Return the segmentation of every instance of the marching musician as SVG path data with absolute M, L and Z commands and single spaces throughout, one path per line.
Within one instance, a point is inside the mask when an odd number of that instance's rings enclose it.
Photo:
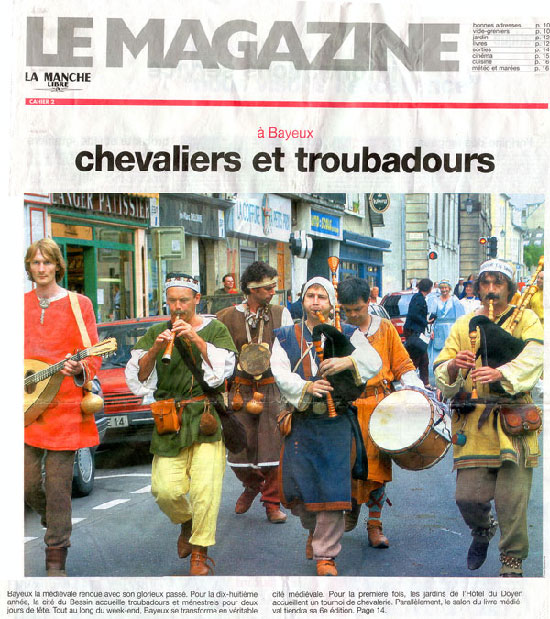
M 239 355 L 239 363 L 229 391 L 229 403 L 246 430 L 247 438 L 246 448 L 237 453 L 228 452 L 228 463 L 244 488 L 236 503 L 235 510 L 237 514 L 247 513 L 258 493 L 268 519 L 272 523 L 284 523 L 288 517 L 280 508 L 278 484 L 278 470 L 281 438 L 277 425 L 277 417 L 280 411 L 280 395 L 269 367 L 269 362 L 274 330 L 282 326 L 294 324 L 287 307 L 271 304 L 276 289 L 278 276 L 276 269 L 263 261 L 256 261 L 247 267 L 240 278 L 241 288 L 246 297 L 244 302 L 221 310 L 217 315 L 218 319 L 226 325 L 236 345 Z M 262 401 L 254 401 L 254 394 L 261 394 Z
M 369 380 L 364 391 L 356 402 L 359 423 L 368 454 L 368 480 L 352 479 L 353 507 L 345 516 L 345 531 L 351 531 L 356 527 L 360 513 L 361 505 L 366 503 L 369 512 L 366 524 L 369 546 L 382 549 L 389 547 L 389 541 L 382 531 L 381 512 L 386 499 L 386 483 L 392 480 L 391 461 L 389 456 L 381 452 L 369 436 L 369 420 L 377 404 L 393 390 L 392 381 L 400 380 L 402 386 L 412 386 L 424 390 L 424 385 L 416 373 L 415 368 L 395 328 L 390 321 L 369 313 L 369 285 L 366 280 L 358 278 L 348 278 L 338 284 L 339 300 L 345 312 L 347 321 L 358 329 L 378 353 L 382 361 L 382 370 Z
M 543 292 L 544 276 L 544 272 L 542 269 L 537 276 L 536 283 L 537 289 L 532 296 L 527 306 L 535 312 L 539 318 L 544 327 L 544 311 Z
M 152 466 L 151 489 L 159 507 L 174 524 L 180 525 L 180 534 L 177 541 L 177 551 L 180 559 L 191 555 L 189 574 L 199 576 L 211 574 L 213 562 L 208 555 L 208 547 L 214 545 L 225 465 L 225 447 L 222 437 L 219 417 L 212 407 L 209 411 L 215 418 L 214 426 L 206 434 L 201 425 L 202 416 L 208 409 L 208 399 L 185 358 L 197 368 L 205 385 L 223 393 L 225 381 L 233 373 L 235 362 L 235 348 L 227 328 L 213 317 L 200 315 L 195 311 L 201 299 L 199 281 L 183 273 L 168 273 L 165 283 L 166 302 L 170 311 L 170 326 L 163 322 L 152 326 L 136 344 L 126 368 L 126 382 L 134 394 L 142 396 L 153 396 L 157 402 L 169 402 L 176 398 L 182 408 L 178 414 L 180 427 L 166 433 L 160 426 L 154 428 L 150 451 L 154 454 Z M 171 342 L 175 342 L 170 359 L 162 361 Z
M 516 289 L 513 268 L 504 261 L 493 259 L 482 263 L 474 291 L 483 304 L 476 312 L 460 317 L 454 325 L 442 351 L 434 364 L 437 385 L 445 397 L 452 397 L 455 403 L 453 419 L 454 467 L 457 471 L 456 502 L 462 516 L 473 534 L 467 557 L 467 565 L 470 570 L 478 569 L 485 561 L 490 541 L 499 525 L 501 535 L 499 545 L 502 576 L 522 576 L 522 562 L 529 554 L 526 516 L 533 469 L 540 455 L 537 430 L 527 431 L 521 436 L 513 436 L 506 432 L 499 406 L 519 411 L 520 404 L 532 403 L 530 392 L 541 375 L 543 367 L 543 332 L 541 324 L 535 313 L 526 308 L 514 316 L 514 307 L 508 304 Z M 497 522 L 491 514 L 491 500 L 495 502 Z M 526 407 L 533 412 L 537 407 Z
M 320 360 L 313 343 L 315 328 L 328 319 L 336 307 L 336 296 L 334 287 L 326 278 L 314 277 L 305 284 L 302 296 L 305 316 L 300 323 L 276 329 L 271 360 L 271 368 L 282 395 L 294 409 L 281 454 L 280 475 L 281 502 L 300 518 L 302 525 L 309 533 L 306 544 L 306 558 L 316 560 L 317 575 L 337 575 L 335 560 L 341 549 L 340 541 L 344 531 L 344 510 L 351 510 L 351 489 L 350 466 L 353 442 L 357 456 L 354 466 L 358 475 L 367 473 L 359 471 L 360 465 L 365 464 L 366 456 L 356 418 L 349 410 L 342 394 L 336 417 L 329 416 L 329 397 L 336 399 L 340 383 L 345 377 L 352 380 L 354 385 L 361 385 L 380 370 L 381 362 L 379 355 L 358 330 L 345 324 L 342 337 L 348 354 Z M 326 349 L 327 337 L 321 336 L 320 345 Z
M 72 528 L 71 517 L 71 493 L 75 453 L 78 449 L 98 445 L 99 438 L 93 414 L 85 413 L 81 408 L 83 385 L 94 377 L 101 364 L 100 357 L 89 357 L 84 360 L 67 360 L 59 373 L 63 378 L 49 405 L 34 421 L 25 427 L 24 470 L 26 503 L 40 514 L 42 525 L 47 529 L 44 536 L 47 576 L 66 576 L 65 566 Z M 25 267 L 28 277 L 35 285 L 34 290 L 26 293 L 24 301 L 25 323 L 25 359 L 32 359 L 52 365 L 70 357 L 77 348 L 81 350 L 97 343 L 98 337 L 92 303 L 86 296 L 70 292 L 58 285 L 65 273 L 66 265 L 59 246 L 51 239 L 44 238 L 34 243 L 28 248 L 25 258 Z M 42 471 L 44 458 L 45 478 L 43 484 Z

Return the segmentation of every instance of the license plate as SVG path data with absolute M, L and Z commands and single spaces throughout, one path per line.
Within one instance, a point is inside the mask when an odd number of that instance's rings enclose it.
M 119 415 L 115 416 L 112 416 L 108 418 L 109 423 L 109 427 L 126 427 L 129 425 L 128 422 L 128 417 L 125 415 Z

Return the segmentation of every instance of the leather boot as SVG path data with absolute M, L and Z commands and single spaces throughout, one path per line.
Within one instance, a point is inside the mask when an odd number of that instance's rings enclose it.
M 241 494 L 237 500 L 235 508 L 235 514 L 243 514 L 247 512 L 250 508 L 255 498 L 259 492 L 259 489 L 249 488 L 251 487 L 246 487 L 242 494 Z
M 389 547 L 389 541 L 387 537 L 382 533 L 382 525 L 381 521 L 377 520 L 367 521 L 367 525 L 368 541 L 369 545 L 375 548 L 384 549 Z
M 337 576 L 337 570 L 335 564 L 335 559 L 329 560 L 317 560 L 317 576 Z
M 213 560 L 207 556 L 207 548 L 205 547 L 193 545 L 191 555 L 189 576 L 199 576 L 214 575 L 213 568 L 215 564 Z
M 360 513 L 361 508 L 361 504 L 358 504 L 354 501 L 353 501 L 351 510 L 345 513 L 345 532 L 353 531 L 357 525 L 358 520 Z
M 314 533 L 310 532 L 306 541 L 305 554 L 307 560 L 312 560 L 314 555 L 312 544 L 313 538 L 313 534 Z
M 65 564 L 68 551 L 68 547 L 46 547 L 45 552 L 45 565 L 48 577 L 66 577 Z
M 489 544 L 497 529 L 498 524 L 492 515 L 490 517 L 490 526 L 486 528 L 477 528 L 472 530 L 472 541 L 467 554 L 467 567 L 471 570 L 478 570 L 484 563 L 487 556 Z
M 489 541 L 487 537 L 480 537 L 474 536 L 473 538 L 467 554 L 467 566 L 469 570 L 477 570 L 482 566 L 486 559 L 489 545 Z
M 185 558 L 191 554 L 192 550 L 192 545 L 188 542 L 192 534 L 192 519 L 180 525 L 182 529 L 178 538 L 177 545 L 178 556 L 181 558 Z
M 281 511 L 279 505 L 271 503 L 265 503 L 266 515 L 268 519 L 271 523 L 284 523 L 287 519 L 287 515 Z

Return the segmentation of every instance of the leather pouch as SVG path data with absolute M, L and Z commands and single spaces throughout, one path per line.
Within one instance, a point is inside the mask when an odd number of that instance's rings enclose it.
M 163 435 L 171 433 L 175 433 L 179 431 L 181 426 L 181 419 L 176 406 L 174 399 L 169 399 L 151 403 L 151 409 L 156 428 L 159 435 Z
M 515 406 L 505 405 L 501 405 L 500 410 L 500 416 L 501 426 L 504 432 L 510 436 L 517 436 L 524 435 L 528 432 L 537 430 L 542 425 L 542 420 L 539 408 L 533 404 L 520 404 Z
M 289 435 L 291 431 L 292 416 L 292 412 L 287 409 L 283 409 L 279 414 L 277 419 L 277 423 L 279 430 L 280 434 L 284 437 Z
M 218 423 L 216 419 L 212 414 L 210 410 L 210 402 L 206 400 L 205 406 L 199 422 L 199 430 L 201 435 L 210 436 L 215 434 L 218 428 Z

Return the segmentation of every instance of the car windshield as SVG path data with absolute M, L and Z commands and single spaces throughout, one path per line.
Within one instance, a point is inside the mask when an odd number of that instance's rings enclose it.
M 100 340 L 110 337 L 115 337 L 117 341 L 117 349 L 114 355 L 104 358 L 101 369 L 124 367 L 130 358 L 131 350 L 137 342 L 155 322 L 149 321 L 145 321 L 135 324 L 106 324 L 98 325 L 98 332 Z
M 391 318 L 403 317 L 407 315 L 410 302 L 415 292 L 409 292 L 411 293 L 399 294 L 392 294 L 384 298 L 382 305 Z

